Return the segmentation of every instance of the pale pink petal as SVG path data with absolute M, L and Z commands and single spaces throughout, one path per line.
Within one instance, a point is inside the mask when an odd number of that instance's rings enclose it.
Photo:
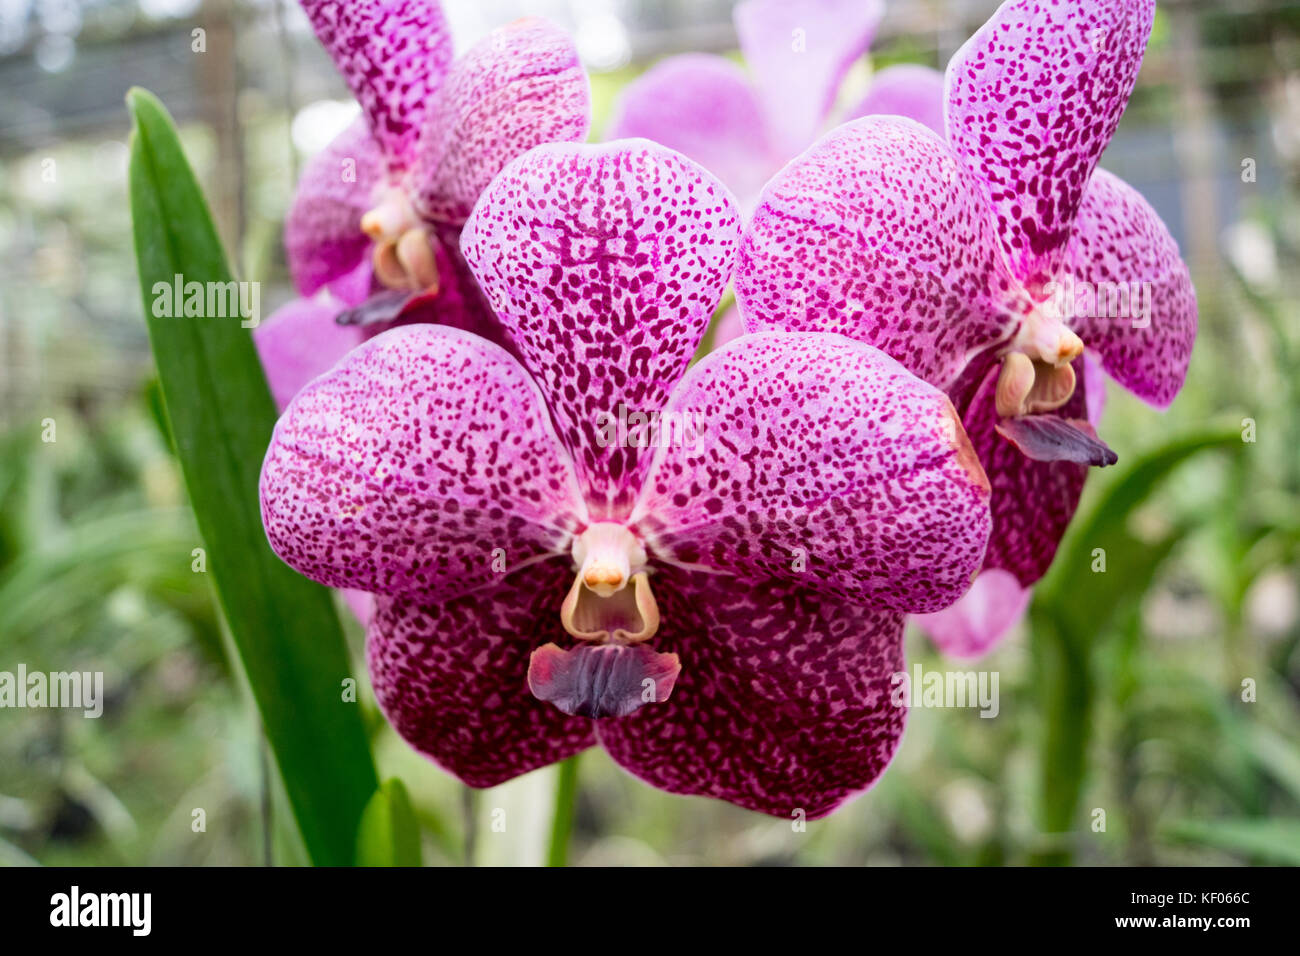
M 604 139 L 646 138 L 678 151 L 705 167 L 732 189 L 743 208 L 751 209 L 764 183 L 780 166 L 786 157 L 779 157 L 771 144 L 763 111 L 746 76 L 736 64 L 722 57 L 702 54 L 686 54 L 665 59 L 624 87 Z
M 317 36 L 333 60 L 361 105 L 369 128 L 391 169 L 403 169 L 410 163 L 425 112 L 452 59 L 451 35 L 438 0 L 300 0 Z
M 1007 0 L 981 29 L 956 53 L 948 65 L 946 118 L 949 142 L 980 176 L 995 211 L 998 233 L 1014 273 L 1035 293 L 1057 275 L 1084 192 L 1100 156 L 1113 135 L 1134 86 L 1152 24 L 1156 0 Z
M 502 575 L 551 554 L 567 553 L 573 532 L 584 522 L 572 467 L 554 434 L 540 393 L 516 360 L 499 347 L 462 331 L 434 325 L 414 325 L 392 330 L 352 350 L 329 374 L 317 379 L 298 394 L 276 426 L 261 475 L 262 518 L 275 553 L 302 574 L 330 586 L 437 601 L 493 585 Z
M 1162 409 L 1168 406 L 1183 387 L 1198 326 L 1197 300 L 1187 267 L 1164 223 L 1138 192 L 1115 176 L 1098 168 L 1087 188 L 1067 254 L 1066 271 L 1071 280 L 1065 284 L 1074 313 L 1066 320 L 1087 346 L 1099 352 L 1104 370 L 1140 398 Z
M 306 164 L 285 222 L 285 245 L 289 268 L 299 293 L 309 297 L 326 285 L 344 304 L 355 305 L 369 293 L 371 239 L 361 231 L 361 217 L 372 207 L 375 188 L 385 180 L 382 157 L 363 120 L 359 118 Z
M 783 584 L 746 587 L 733 579 L 669 569 L 657 577 L 656 594 L 662 593 L 663 622 L 654 650 L 679 654 L 682 668 L 670 697 L 623 718 L 597 721 L 599 740 L 618 763 L 649 784 L 670 792 L 718 798 L 793 822 L 825 816 L 876 781 L 896 752 L 906 718 L 906 707 L 897 699 L 894 675 L 904 672 L 902 616 Z
M 887 67 L 874 74 L 867 95 L 847 114 L 850 119 L 874 114 L 903 116 L 922 124 L 941 137 L 945 136 L 944 115 L 944 100 L 945 82 L 943 73 L 922 65 L 905 63 Z
M 913 619 L 946 655 L 957 658 L 973 658 L 981 656 L 995 645 L 1022 619 L 1032 594 L 1031 589 L 1022 587 L 1014 575 L 1004 570 L 995 568 L 980 572 L 968 593 L 951 607 L 934 613 L 918 615 Z
M 627 140 L 603 145 L 554 144 L 538 147 L 506 167 L 486 190 L 462 232 L 462 251 L 512 341 L 543 391 L 559 433 L 573 457 L 592 516 L 598 520 L 626 514 L 640 486 L 650 455 L 609 439 L 609 423 L 623 414 L 656 412 L 692 358 L 731 275 L 739 229 L 739 212 L 728 190 L 716 178 L 682 155 L 645 140 Z
M 277 408 L 283 411 L 294 396 L 308 383 L 334 366 L 339 359 L 364 339 L 359 330 L 336 324 L 334 320 L 343 306 L 327 296 L 318 298 L 293 300 L 275 312 L 253 330 L 253 337 Z
M 902 612 L 934 611 L 950 605 L 967 590 L 982 561 L 990 527 L 988 481 L 947 397 L 878 350 L 835 334 L 763 332 L 741 337 L 697 363 L 670 396 L 653 439 L 659 449 L 631 521 L 655 557 L 685 566 L 705 568 L 755 584 L 776 579 Z
M 738 306 L 732 305 L 717 320 L 714 327 L 712 346 L 715 350 L 737 338 L 745 333 L 744 321 Z
M 524 17 L 494 31 L 455 61 L 441 88 L 433 96 L 418 146 L 418 158 L 406 181 L 417 211 L 429 220 L 460 225 L 489 181 L 511 160 L 541 143 L 585 140 L 590 122 L 590 100 L 587 80 L 569 36 L 545 20 Z
M 787 157 L 796 154 L 815 138 L 849 67 L 868 50 L 885 8 L 882 0 L 747 0 L 734 6 L 733 17 L 747 65 L 764 106 L 777 148 Z
M 1100 361 L 1091 353 L 1085 351 L 1083 361 L 1087 419 L 1095 428 L 1099 426 L 1106 406 L 1105 376 Z

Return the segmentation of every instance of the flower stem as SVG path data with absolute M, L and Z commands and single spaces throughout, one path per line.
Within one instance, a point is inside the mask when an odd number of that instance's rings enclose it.
M 461 799 L 462 815 L 464 830 L 463 853 L 462 864 L 467 867 L 472 867 L 476 865 L 478 809 L 478 791 L 466 785 L 462 785 Z
M 570 836 L 572 832 L 577 789 L 579 756 L 575 755 L 559 764 L 551 835 L 547 858 L 547 867 L 567 867 Z

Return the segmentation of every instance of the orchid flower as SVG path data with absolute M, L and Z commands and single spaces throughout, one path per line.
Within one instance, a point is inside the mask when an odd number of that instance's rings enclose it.
M 884 12 L 883 0 L 747 0 L 736 5 L 733 14 L 740 45 L 753 80 L 731 60 L 716 55 L 686 54 L 664 59 L 624 89 L 605 138 L 645 137 L 680 151 L 706 167 L 731 187 L 748 213 L 765 182 L 789 160 L 813 142 L 834 105 L 848 68 L 868 49 Z M 885 68 L 874 77 L 872 91 L 848 115 L 854 117 L 873 112 L 899 113 L 922 122 L 941 122 L 942 75 L 918 64 Z
M 462 233 L 462 252 L 505 331 L 513 352 L 461 329 L 427 324 L 397 327 L 366 342 L 298 394 L 277 424 L 261 476 L 262 515 L 271 546 L 295 570 L 328 586 L 360 588 L 379 596 L 366 643 L 372 685 L 387 719 L 410 744 L 472 787 L 492 786 L 600 743 L 618 763 L 652 785 L 677 793 L 707 795 L 771 814 L 821 816 L 877 779 L 896 750 L 906 712 L 891 701 L 891 675 L 901 671 L 904 614 L 942 609 L 963 594 L 981 563 L 990 524 L 987 482 L 948 398 L 882 352 L 839 335 L 774 332 L 745 336 L 687 369 L 733 270 L 741 215 L 728 189 L 692 161 L 651 141 L 542 145 L 509 164 L 484 192 Z
M 981 576 L 967 601 L 931 624 L 931 635 L 956 654 L 975 655 L 990 647 L 1025 607 L 1028 589 L 1047 570 L 1078 501 L 1089 466 L 1111 464 L 1116 456 L 1094 433 L 1102 381 L 1084 365 L 1084 346 L 1098 353 L 1103 370 L 1157 409 L 1169 406 L 1184 381 L 1197 326 L 1196 302 L 1187 267 L 1159 216 L 1134 189 L 1096 166 L 1120 119 L 1137 76 L 1154 15 L 1154 0 L 1010 0 L 953 56 L 946 73 L 946 142 L 919 125 L 897 117 L 867 117 L 842 126 L 824 138 L 770 182 L 744 238 L 736 278 L 737 297 L 748 331 L 778 329 L 840 332 L 877 346 L 952 398 L 992 483 L 994 527 Z
M 282 409 L 295 392 L 359 342 L 396 322 L 437 322 L 493 336 L 495 321 L 458 252 L 460 231 L 482 189 L 507 162 L 541 142 L 585 139 L 590 120 L 587 80 L 568 36 L 543 20 L 523 18 L 493 32 L 461 57 L 453 61 L 450 31 L 436 0 L 301 0 L 314 29 L 361 105 L 363 115 L 308 164 L 285 222 L 285 242 L 291 275 L 302 299 L 290 303 L 255 331 L 256 340 L 274 396 Z

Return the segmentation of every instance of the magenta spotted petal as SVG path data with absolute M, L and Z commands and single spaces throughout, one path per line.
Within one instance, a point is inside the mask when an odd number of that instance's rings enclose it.
M 731 188 L 744 208 L 751 208 L 765 182 L 780 165 L 782 158 L 770 139 L 762 107 L 746 75 L 736 64 L 722 57 L 702 54 L 686 54 L 665 59 L 624 87 L 605 135 L 606 140 L 646 138 L 684 154 L 709 170 Z
M 1009 337 L 1029 301 L 1014 281 L 1001 258 L 978 180 L 937 136 L 914 122 L 898 117 L 872 116 L 843 125 L 825 136 L 769 183 L 743 241 L 734 284 L 748 330 L 779 329 L 838 332 L 875 345 L 933 384 L 948 390 L 964 371 L 971 353 Z
M 409 176 L 409 188 L 417 213 L 431 221 L 462 224 L 489 181 L 512 159 L 542 142 L 580 141 L 586 137 L 590 109 L 588 83 L 571 40 L 562 31 L 543 20 L 526 17 L 498 29 L 453 63 L 444 83 L 434 95 L 419 146 L 419 157 Z
M 967 590 L 982 560 L 988 535 L 988 482 L 946 396 L 877 350 L 838 335 L 761 333 L 744 337 L 712 353 L 692 369 L 671 396 L 662 414 L 663 429 L 680 423 L 685 440 L 661 446 L 631 521 L 654 553 L 684 567 L 703 568 L 755 582 L 778 579 L 905 613 L 935 610 L 949 606 Z
M 664 572 L 666 623 L 657 646 L 679 654 L 684 664 L 672 696 L 663 704 L 645 707 L 628 717 L 596 723 L 600 741 L 618 763 L 649 784 L 673 793 L 713 797 L 789 820 L 820 818 L 872 784 L 889 764 L 903 732 L 907 709 L 893 702 L 893 675 L 903 671 L 903 616 L 787 585 L 742 586 L 704 573 Z
M 1168 229 L 1147 202 L 1133 188 L 1105 170 L 1098 170 L 1089 183 L 1067 254 L 1066 268 L 1071 281 L 1063 284 L 1078 317 L 1073 326 L 1082 339 L 1102 354 L 1104 370 L 1136 395 L 1159 408 L 1167 407 L 1179 391 L 1186 376 L 1197 329 L 1197 302 L 1188 270 Z
M 262 518 L 272 547 L 283 560 L 308 577 L 333 586 L 439 601 L 491 585 L 505 572 L 563 551 L 583 516 L 572 469 L 556 439 L 540 393 L 515 360 L 499 347 L 459 330 L 431 325 L 416 325 L 393 330 L 350 352 L 331 374 L 303 389 L 278 423 L 262 470 Z
M 867 52 L 885 8 L 882 0 L 745 0 L 734 8 L 735 24 L 746 62 L 767 114 L 775 143 L 785 156 L 794 155 L 813 139 L 834 102 L 842 78 L 854 61 Z
M 1155 0 L 1007 0 L 981 29 L 955 54 L 947 69 L 947 133 L 954 148 L 982 178 L 995 214 L 999 236 L 1013 271 L 1033 292 L 1058 275 L 1074 221 L 1093 170 L 1117 127 L 1135 83 L 1154 15 Z
M 596 743 L 592 720 L 569 716 L 527 693 L 526 676 L 530 655 L 541 644 L 566 637 L 553 610 L 567 589 L 571 573 L 563 562 L 549 562 L 507 577 L 492 589 L 443 603 L 429 604 L 402 598 L 380 597 L 367 636 L 367 660 L 376 699 L 389 722 L 408 743 L 472 787 L 489 787 L 581 752 Z
M 309 163 L 286 221 L 285 239 L 290 269 L 301 294 L 310 295 L 325 287 L 344 306 L 336 321 L 357 327 L 363 339 L 399 325 L 432 321 L 502 341 L 501 330 L 459 251 L 460 228 L 481 191 L 505 163 L 541 142 L 585 139 L 590 109 L 587 81 L 569 38 L 543 21 L 528 17 L 496 30 L 455 63 L 441 7 L 431 0 L 360 0 L 347 3 L 304 0 L 314 30 L 362 104 L 362 117 Z M 270 378 L 286 380 L 295 373 L 267 369 Z
M 440 5 L 434 0 L 300 0 L 323 46 L 330 54 L 360 104 L 370 130 L 392 169 L 404 169 L 412 160 L 424 113 L 452 60 L 451 36 Z
M 906 63 L 889 66 L 873 75 L 867 94 L 848 114 L 849 119 L 875 114 L 903 116 L 915 120 L 942 137 L 945 131 L 944 118 L 945 79 L 943 74 L 926 66 Z
M 485 192 L 462 234 L 462 249 L 473 272 L 547 399 L 560 435 L 574 459 L 593 518 L 625 516 L 650 460 L 639 448 L 609 440 L 610 424 L 630 415 L 656 412 L 692 357 L 729 280 L 739 233 L 739 213 L 729 191 L 715 178 L 677 153 L 648 141 L 635 140 L 603 145 L 554 144 L 537 148 L 509 165 Z

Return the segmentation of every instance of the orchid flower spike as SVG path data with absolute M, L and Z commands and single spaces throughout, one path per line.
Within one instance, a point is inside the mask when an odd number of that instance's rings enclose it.
M 465 257 L 506 331 L 514 352 L 459 329 L 427 324 L 400 327 L 373 338 L 299 393 L 278 423 L 260 479 L 263 521 L 272 547 L 292 568 L 329 586 L 360 588 L 379 595 L 366 646 L 373 688 L 388 720 L 410 744 L 471 786 L 491 786 L 601 743 L 617 762 L 652 785 L 677 793 L 706 795 L 788 818 L 796 807 L 820 817 L 876 780 L 896 750 L 906 712 L 891 701 L 892 676 L 903 669 L 903 615 L 944 608 L 965 592 L 981 562 L 990 525 L 987 481 L 948 397 L 875 348 L 839 335 L 773 332 L 743 337 L 687 369 L 733 270 L 741 216 L 727 188 L 692 161 L 657 144 L 635 139 L 605 145 L 542 145 L 509 164 L 481 196 L 461 235 Z
M 868 49 L 884 13 L 884 0 L 747 0 L 736 5 L 732 14 L 749 74 L 724 56 L 691 53 L 666 58 L 624 88 L 606 133 L 607 140 L 643 136 L 682 152 L 718 175 L 738 196 L 745 211 L 750 212 L 764 183 L 789 160 L 813 142 L 834 106 L 846 72 Z M 897 113 L 941 129 L 943 82 L 941 73 L 918 64 L 888 67 L 873 77 L 869 94 L 848 112 L 847 119 L 873 113 Z
M 585 140 L 589 124 L 590 100 L 587 81 L 570 38 L 546 21 L 526 17 L 496 30 L 454 61 L 450 32 L 437 0 L 302 0 L 303 9 L 361 106 L 362 116 L 307 165 L 285 224 L 285 242 L 291 274 L 300 296 L 255 331 L 256 339 L 274 396 L 282 408 L 297 390 L 365 338 L 397 323 L 437 322 L 495 337 L 495 321 L 459 252 L 459 233 L 481 191 L 506 163 L 541 142 Z
M 946 141 L 916 123 L 893 117 L 867 117 L 835 129 L 769 183 L 743 240 L 736 278 L 737 299 L 748 330 L 800 330 L 842 333 L 876 346 L 952 398 L 992 483 L 994 527 L 982 574 L 966 603 L 925 624 L 945 649 L 960 655 L 977 655 L 992 645 L 1025 608 L 1029 587 L 1045 573 L 1075 510 L 1089 466 L 1112 464 L 1117 457 L 1095 434 L 1102 390 L 1101 376 L 1083 352 L 1094 349 L 1105 372 L 1155 408 L 1168 407 L 1184 381 L 1196 332 L 1198 310 L 1188 270 L 1164 224 L 1137 191 L 1096 166 L 1128 102 L 1152 25 L 1154 0 L 1008 0 L 954 56 L 946 73 Z

